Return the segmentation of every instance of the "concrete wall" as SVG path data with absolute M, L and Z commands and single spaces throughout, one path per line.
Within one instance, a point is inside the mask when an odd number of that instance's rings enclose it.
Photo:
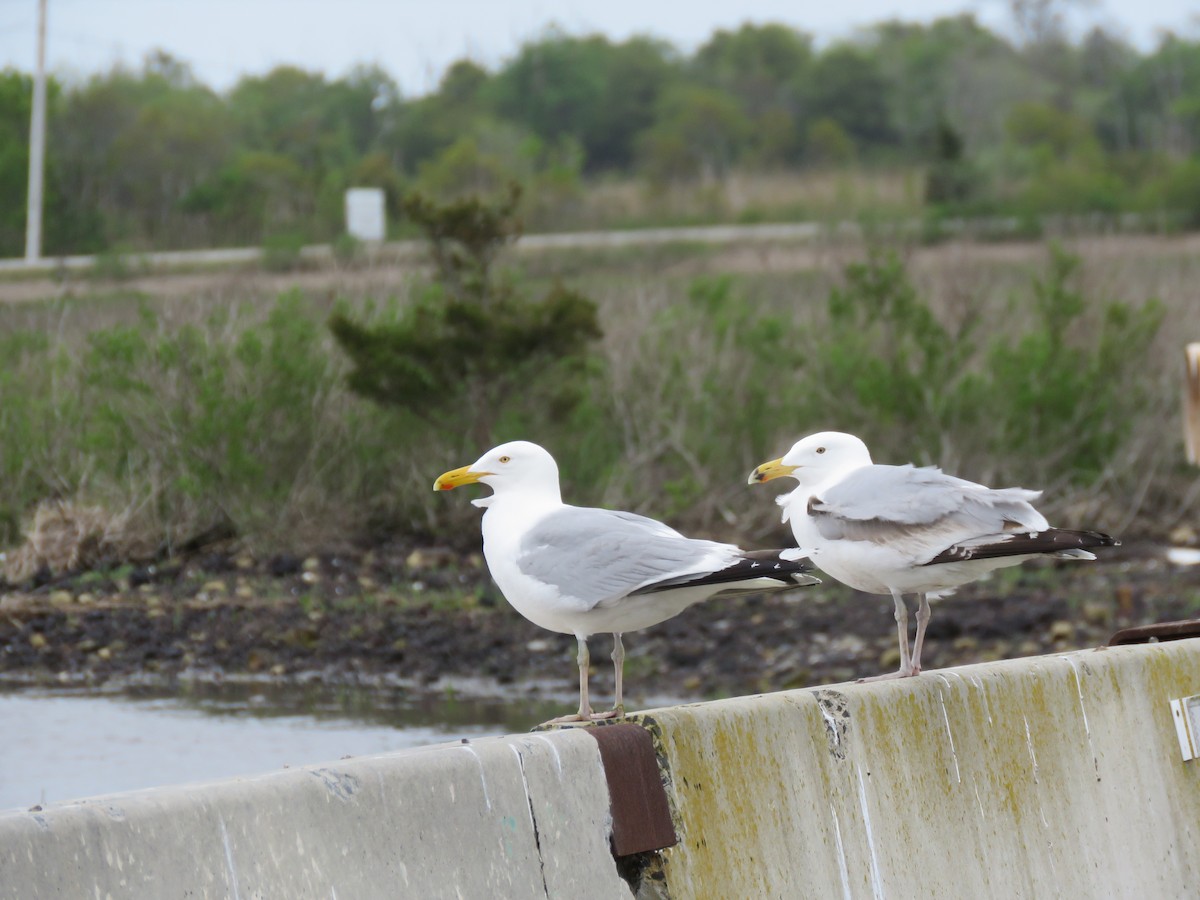
M 1200 639 L 1012 661 L 930 673 L 915 679 L 790 692 L 650 711 L 640 719 L 655 737 L 680 843 L 653 858 L 637 894 L 644 897 L 1200 897 L 1200 761 L 1182 762 L 1169 699 L 1200 693 Z M 0 898 L 336 897 L 630 897 L 610 850 L 610 799 L 596 739 L 577 730 L 493 739 L 343 762 L 208 785 L 148 791 L 0 816 Z
M 608 845 L 608 793 L 596 740 L 578 731 L 491 739 L 352 760 L 205 785 L 149 790 L 83 802 L 54 805 L 43 811 L 0 816 L 0 897 L 15 900 L 127 898 L 264 898 L 350 900 L 362 898 L 631 897 L 617 870 Z
M 1179 898 L 1200 896 L 1200 761 L 1183 762 L 1169 704 L 1171 698 L 1200 693 L 1200 639 L 1078 652 L 935 672 L 914 679 L 806 690 L 652 712 L 668 766 L 681 844 L 664 854 L 667 881 L 674 897 L 962 897 Z

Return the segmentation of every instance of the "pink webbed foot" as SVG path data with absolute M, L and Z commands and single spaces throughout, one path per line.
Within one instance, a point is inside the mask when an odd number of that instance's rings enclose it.
M 577 713 L 576 713 L 553 718 L 542 723 L 539 727 L 543 727 L 551 725 L 577 723 L 589 720 Z
M 911 677 L 918 675 L 921 671 L 919 667 L 907 666 L 909 667 L 902 667 L 895 672 L 860 678 L 856 680 L 856 683 L 865 683 Z
M 596 713 L 592 713 L 589 718 L 593 721 L 598 721 L 608 719 L 623 717 L 625 713 L 623 707 L 616 707 L 607 711 Z

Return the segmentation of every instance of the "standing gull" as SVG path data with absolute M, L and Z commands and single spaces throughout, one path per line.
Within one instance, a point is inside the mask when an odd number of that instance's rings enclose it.
M 781 458 L 761 465 L 750 474 L 751 485 L 787 475 L 799 481 L 799 488 L 776 499 L 783 508 L 782 521 L 790 523 L 799 548 L 823 572 L 859 591 L 893 596 L 900 648 L 900 670 L 873 678 L 905 677 L 920 674 L 922 645 L 930 616 L 929 597 L 935 599 L 996 569 L 1020 563 L 1037 555 L 1068 559 L 1096 559 L 1088 548 L 1119 545 L 1110 535 L 1092 531 L 1072 531 L 1050 527 L 1045 518 L 1029 504 L 1042 493 L 1019 488 L 993 489 L 945 474 L 935 467 L 873 465 L 867 446 L 855 435 L 823 431 L 800 440 Z M 911 657 L 908 649 L 905 592 L 918 594 L 917 629 Z
M 548 451 L 531 442 L 515 441 L 493 448 L 473 464 L 444 473 L 433 483 L 436 491 L 480 482 L 493 488 L 493 495 L 471 501 L 485 510 L 482 521 L 484 552 L 491 575 L 511 605 L 524 617 L 543 628 L 577 637 L 580 699 L 578 714 L 553 721 L 575 721 L 623 714 L 623 633 L 645 628 L 671 618 L 693 604 L 718 595 L 789 588 L 820 583 L 802 561 L 780 559 L 780 551 L 747 552 L 729 544 L 687 538 L 662 523 L 633 513 L 567 505 L 561 501 L 558 467 Z M 608 631 L 614 636 L 615 708 L 593 716 L 588 693 L 589 635 Z

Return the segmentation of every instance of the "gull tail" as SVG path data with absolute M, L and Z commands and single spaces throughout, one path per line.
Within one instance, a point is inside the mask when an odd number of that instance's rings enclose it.
M 1107 534 L 1094 531 L 1080 531 L 1051 528 L 1036 532 L 1015 532 L 982 536 L 952 545 L 939 553 L 922 565 L 933 565 L 974 560 L 1015 556 L 1042 555 L 1065 559 L 1096 559 L 1089 549 L 1101 547 L 1120 546 L 1120 541 Z
M 652 584 L 636 592 L 640 594 L 684 587 L 709 585 L 721 586 L 720 594 L 762 592 L 819 584 L 821 580 L 811 575 L 812 567 L 807 559 L 785 559 L 787 551 L 775 550 L 757 551 L 743 551 L 740 558 L 730 565 L 717 571 L 676 577 Z

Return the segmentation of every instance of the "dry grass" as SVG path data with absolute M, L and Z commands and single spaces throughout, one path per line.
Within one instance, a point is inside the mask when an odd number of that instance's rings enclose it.
M 25 582 L 42 570 L 54 575 L 86 570 L 106 560 L 122 559 L 137 555 L 137 550 L 128 544 L 123 516 L 114 516 L 99 506 L 85 506 L 63 501 L 44 501 L 38 504 L 25 530 L 25 543 L 4 556 L 4 574 L 11 583 Z
M 736 272 L 751 286 L 748 303 L 785 316 L 792 325 L 792 344 L 799 353 L 820 353 L 825 300 L 847 262 L 862 258 L 862 246 L 845 243 L 735 245 L 661 266 L 654 278 L 641 271 L 593 288 L 605 311 L 605 351 L 611 367 L 626 459 L 623 479 L 610 483 L 597 501 L 634 504 L 645 511 L 671 509 L 663 487 L 688 471 L 710 487 L 702 496 L 689 498 L 677 512 L 682 519 L 714 532 L 770 533 L 759 524 L 773 514 L 743 490 L 739 477 L 761 454 L 776 455 L 804 434 L 829 427 L 862 432 L 871 424 L 834 415 L 820 422 L 781 417 L 769 423 L 765 446 L 744 432 L 721 431 L 721 422 L 712 422 L 710 437 L 730 464 L 694 459 L 704 430 L 670 413 L 684 409 L 702 420 L 713 390 L 744 398 L 745 351 L 728 340 L 715 342 L 701 321 L 669 329 L 669 342 L 694 359 L 694 369 L 669 382 L 662 377 L 646 334 L 663 333 L 663 318 L 682 303 L 687 283 L 699 276 Z M 1070 448 L 1049 446 L 1041 459 L 1012 459 L 1000 449 L 981 447 L 970 433 L 946 433 L 938 446 L 875 446 L 879 461 L 931 464 L 986 483 L 1018 483 L 1047 490 L 1044 507 L 1060 521 L 1107 527 L 1117 532 L 1162 536 L 1181 523 L 1200 521 L 1200 478 L 1182 465 L 1180 378 L 1183 344 L 1200 336 L 1194 285 L 1200 282 L 1200 238 L 1100 237 L 1063 242 L 1082 259 L 1077 285 L 1094 307 L 1117 301 L 1136 307 L 1154 298 L 1162 304 L 1166 317 L 1152 349 L 1137 368 L 1139 381 L 1150 386 L 1150 401 L 1138 411 L 1132 432 L 1099 480 L 1083 490 L 1052 475 L 1064 469 L 1060 455 Z M 956 243 L 933 247 L 901 246 L 916 288 L 953 332 L 964 319 L 977 316 L 989 338 L 1024 327 L 1009 311 L 1029 294 L 1031 279 L 1045 268 L 1049 252 L 1042 242 L 1003 244 Z M 776 374 L 776 390 L 798 394 L 824 392 L 824 387 L 783 366 Z M 839 398 L 826 396 L 825 409 L 837 410 Z
M 785 538 L 767 494 L 743 486 L 748 468 L 786 449 L 799 436 L 826 427 L 869 432 L 873 423 L 830 415 L 830 421 L 806 421 L 791 412 L 786 398 L 826 391 L 799 374 L 793 363 L 751 365 L 736 327 L 720 334 L 703 317 L 679 315 L 697 278 L 731 275 L 750 322 L 772 314 L 789 323 L 788 345 L 796 354 L 820 353 L 826 300 L 847 262 L 862 259 L 865 247 L 854 241 L 823 240 L 799 243 L 740 243 L 714 247 L 680 246 L 523 254 L 517 258 L 527 277 L 546 280 L 561 275 L 599 301 L 605 333 L 600 352 L 609 377 L 596 397 L 591 429 L 577 422 L 521 436 L 548 443 L 560 458 L 570 499 L 638 510 L 715 537 L 766 541 Z M 439 470 L 469 462 L 482 448 L 402 432 L 394 419 L 347 394 L 335 361 L 304 408 L 290 408 L 282 424 L 313 423 L 295 439 L 305 444 L 275 502 L 256 501 L 251 480 L 176 506 L 152 500 L 170 495 L 183 432 L 172 432 L 156 409 L 189 402 L 189 384 L 166 379 L 135 422 L 146 454 L 122 479 L 104 475 L 68 432 L 56 433 L 19 469 L 22 488 L 43 474 L 44 494 L 12 493 L 31 514 L 27 542 L 8 566 L 69 568 L 112 544 L 121 529 L 153 541 L 170 529 L 185 536 L 203 528 L 215 509 L 233 508 L 269 544 L 337 542 L 382 523 L 423 539 L 467 540 L 473 512 L 432 494 L 427 484 Z M 947 432 L 937 446 L 875 445 L 879 461 L 937 463 L 969 479 L 1047 488 L 1046 510 L 1059 521 L 1153 536 L 1200 519 L 1200 479 L 1183 465 L 1179 396 L 1182 344 L 1200 337 L 1194 286 L 1200 282 L 1200 236 L 1174 238 L 1096 237 L 1063 242 L 1083 259 L 1078 282 L 1089 302 L 1161 300 L 1167 316 L 1152 353 L 1141 363 L 1139 380 L 1153 387 L 1152 402 L 1138 412 L 1133 430 L 1099 480 L 1082 489 L 1054 480 L 1046 460 L 1006 458 L 1002 451 L 978 447 L 970 434 Z M 94 284 L 75 284 L 70 298 L 0 306 L 0 336 L 23 330 L 49 335 L 50 355 L 0 363 L 0 406 L 6 390 L 54 390 L 47 402 L 70 393 L 92 334 L 118 325 L 136 326 L 146 307 L 154 311 L 160 337 L 195 325 L 215 344 L 233 342 L 248 325 L 259 327 L 280 290 L 295 287 L 304 295 L 308 315 L 322 322 L 339 296 L 358 307 L 373 298 L 406 297 L 418 272 L 410 265 L 349 270 L 330 269 L 282 275 L 250 272 L 222 272 L 141 278 L 98 293 Z M 933 246 L 897 244 L 920 294 L 949 326 L 978 315 L 989 334 L 1019 327 L 1009 310 L 1045 265 L 1047 248 L 1039 242 L 984 244 L 962 242 Z M 99 504 L 122 513 L 114 520 L 60 512 Z M 257 387 L 250 374 L 232 388 L 234 397 L 252 396 Z M 0 284 L 0 300 L 16 289 L 36 296 L 36 283 Z M 36 503 L 46 496 L 67 496 L 78 506 Z M 880 182 L 878 190 L 903 193 L 903 184 Z M 45 429 L 71 427 L 50 414 Z M 761 398 L 763 372 L 775 400 Z M 62 371 L 42 372 L 48 359 L 57 359 Z M 825 397 L 827 410 L 838 410 L 838 397 Z M 267 431 L 260 453 L 273 452 Z

